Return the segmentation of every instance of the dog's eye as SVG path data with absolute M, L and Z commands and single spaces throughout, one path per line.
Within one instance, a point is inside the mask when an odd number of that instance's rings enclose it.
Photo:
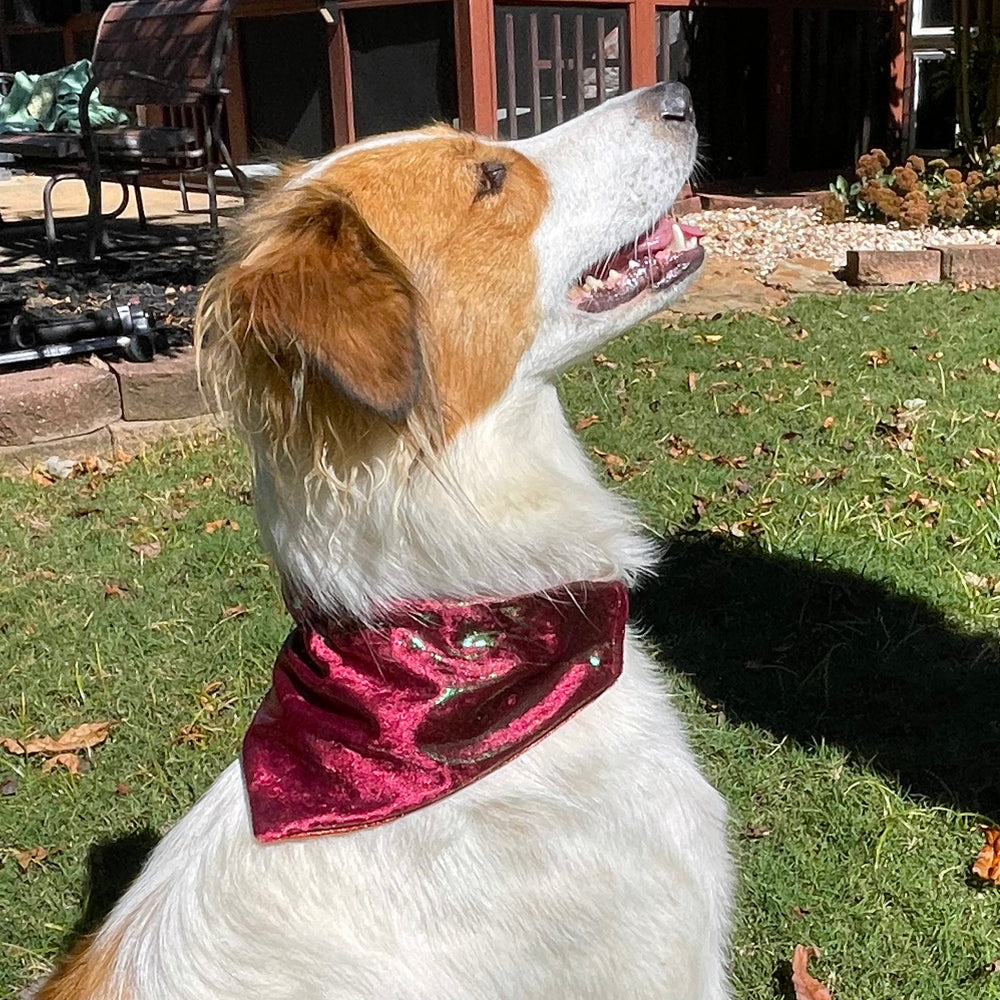
M 503 163 L 496 161 L 487 161 L 479 164 L 479 177 L 476 195 L 476 200 L 499 193 L 503 185 L 506 174 L 506 167 Z

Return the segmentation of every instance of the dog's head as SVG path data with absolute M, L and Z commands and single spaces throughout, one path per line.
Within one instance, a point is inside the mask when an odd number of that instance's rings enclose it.
M 496 143 L 441 126 L 364 141 L 292 173 L 248 211 L 233 242 L 230 261 L 210 282 L 199 306 L 198 329 L 209 345 L 209 369 L 237 417 L 272 454 L 307 452 L 319 466 L 343 466 L 405 430 L 425 447 L 440 446 L 496 403 L 516 378 L 547 378 L 677 296 L 703 259 L 696 235 L 665 216 L 694 164 L 697 139 L 688 92 L 676 83 L 625 94 L 543 135 L 522 142 Z

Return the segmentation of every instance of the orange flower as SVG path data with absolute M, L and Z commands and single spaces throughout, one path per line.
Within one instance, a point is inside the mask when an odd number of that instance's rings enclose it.
M 843 200 L 839 195 L 832 191 L 827 191 L 822 195 L 819 205 L 823 221 L 832 223 L 845 221 L 846 217 L 846 208 Z
M 901 223 L 908 228 L 922 228 L 928 224 L 931 212 L 931 206 L 922 191 L 915 190 L 908 193 L 904 198 L 900 218 Z
M 911 167 L 907 166 L 902 167 L 896 166 L 892 172 L 895 186 L 898 191 L 905 194 L 914 190 L 918 183 L 918 175 Z
M 918 175 L 924 173 L 926 166 L 924 159 L 918 155 L 914 154 L 906 160 L 906 165 Z
M 962 183 L 963 177 L 961 171 L 953 168 L 945 169 L 944 176 L 944 180 L 951 185 L 957 185 Z

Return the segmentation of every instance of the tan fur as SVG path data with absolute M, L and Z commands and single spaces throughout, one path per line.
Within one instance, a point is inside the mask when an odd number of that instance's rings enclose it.
M 332 163 L 322 175 L 295 183 L 294 175 L 248 213 L 233 246 L 232 263 L 211 281 L 199 307 L 199 335 L 210 331 L 209 371 L 243 422 L 288 452 L 311 449 L 319 466 L 344 468 L 393 438 L 384 421 L 407 421 L 412 434 L 425 443 L 446 439 L 493 404 L 503 392 L 536 327 L 535 267 L 530 240 L 547 203 L 546 179 L 525 156 L 440 127 L 427 140 L 360 150 Z M 476 199 L 482 163 L 500 161 L 508 168 L 503 189 L 496 195 Z
M 80 940 L 70 953 L 61 960 L 54 973 L 44 984 L 33 1000 L 129 1000 L 131 993 L 113 978 L 118 943 L 103 937 L 99 945 L 94 937 L 89 936 Z

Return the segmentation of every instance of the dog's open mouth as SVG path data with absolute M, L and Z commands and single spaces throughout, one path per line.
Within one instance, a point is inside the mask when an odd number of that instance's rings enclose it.
M 634 299 L 647 289 L 664 290 L 699 269 L 704 259 L 704 251 L 698 242 L 705 233 L 698 228 L 680 223 L 667 214 L 653 228 L 622 247 L 603 261 L 592 265 L 570 290 L 569 299 L 576 308 L 588 312 L 604 312 L 618 307 Z

